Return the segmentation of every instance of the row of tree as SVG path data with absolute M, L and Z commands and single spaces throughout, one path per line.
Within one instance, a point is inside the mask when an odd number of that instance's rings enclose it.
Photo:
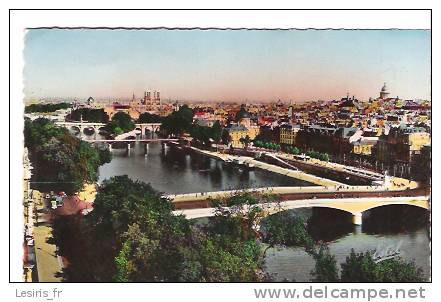
M 279 151 L 281 150 L 281 148 L 280 144 L 278 144 L 271 142 L 264 141 L 258 140 L 256 140 L 253 142 L 254 146 L 258 147 L 272 150 Z
M 301 152 L 302 151 L 298 148 L 294 146 L 287 146 L 286 148 L 286 152 L 290 154 L 297 155 L 299 155 Z
M 81 119 L 88 122 L 103 123 L 108 123 L 109 119 L 108 115 L 107 114 L 104 110 L 105 109 L 83 108 L 79 108 L 74 110 L 67 116 L 68 121 L 69 120 L 80 121 Z
M 319 160 L 328 162 L 330 159 L 330 157 L 328 153 L 323 153 L 316 151 L 310 151 L 306 152 L 306 155 L 312 158 L 319 159 Z
M 137 122 L 140 123 L 162 123 L 164 118 L 156 114 L 152 114 L 148 112 L 145 112 L 139 115 Z
M 56 111 L 62 109 L 67 109 L 71 107 L 71 104 L 67 103 L 55 103 L 53 104 L 32 104 L 25 107 L 25 113 L 29 113 L 38 112 L 47 113 Z
M 253 145 L 254 143 L 254 146 L 268 149 L 278 151 L 282 150 L 281 149 L 281 145 L 276 143 L 259 140 L 254 140 Z M 305 154 L 311 158 L 315 158 L 324 161 L 329 162 L 330 158 L 329 154 L 315 151 L 309 151 Z M 297 147 L 293 146 L 286 146 L 285 151 L 290 154 L 297 155 L 301 154 L 301 150 Z
M 64 191 L 69 194 L 79 191 L 83 186 L 84 183 L 92 183 L 97 181 L 98 177 L 97 169 L 101 165 L 111 160 L 111 156 L 108 150 L 104 149 L 103 150 L 92 147 L 89 143 L 82 141 L 70 134 L 67 129 L 56 127 L 49 119 L 40 118 L 33 121 L 26 119 L 24 130 L 25 146 L 29 149 L 29 154 L 33 167 L 33 185 L 37 188 L 44 192 L 53 191 Z

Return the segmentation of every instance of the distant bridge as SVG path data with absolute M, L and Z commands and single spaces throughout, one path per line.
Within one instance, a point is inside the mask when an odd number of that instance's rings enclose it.
M 134 142 L 166 142 L 177 141 L 180 139 L 166 138 L 158 138 L 154 139 L 84 139 L 84 141 L 89 142 L 103 142 L 108 143 L 125 142 L 129 142 L 127 143 Z
M 71 122 L 55 122 L 56 125 L 72 130 L 72 129 L 76 129 L 80 131 L 81 134 L 85 129 L 92 129 L 96 133 L 98 132 L 106 126 L 106 124 L 102 123 L 89 122 L 81 121 L 75 121 Z M 143 135 L 145 134 L 145 130 L 148 130 L 152 132 L 158 132 L 161 126 L 161 123 L 135 123 L 135 130 L 140 130 Z

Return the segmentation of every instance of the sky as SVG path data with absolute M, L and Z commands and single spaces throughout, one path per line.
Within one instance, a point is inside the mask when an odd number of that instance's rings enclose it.
M 141 98 L 145 90 L 159 90 L 163 99 L 198 101 L 274 101 L 278 100 L 298 102 L 302 101 L 339 99 L 349 94 L 364 100 L 377 97 L 385 81 L 391 96 L 409 99 L 415 98 L 430 99 L 431 56 L 430 31 L 418 30 L 165 30 L 51 29 L 31 29 L 26 33 L 24 55 L 24 91 L 26 99 L 35 99 L 47 97 L 60 97 L 84 99 L 90 96 L 97 98 L 130 98 L 134 92 L 137 98 Z

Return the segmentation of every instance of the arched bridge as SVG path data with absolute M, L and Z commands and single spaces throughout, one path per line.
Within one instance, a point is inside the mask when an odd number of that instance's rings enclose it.
M 162 124 L 160 123 L 136 123 L 135 125 L 135 129 L 140 130 L 142 131 L 140 132 L 144 135 L 146 130 L 148 130 L 151 132 L 157 132 L 159 131 Z
M 96 132 L 97 132 L 107 124 L 102 123 L 86 122 L 55 122 L 55 125 L 66 128 L 70 130 L 74 129 L 78 129 L 81 133 L 86 129 L 93 129 L 95 133 Z
M 241 191 L 225 191 L 168 195 L 164 196 L 172 201 L 176 209 L 175 213 L 183 214 L 190 219 L 204 217 L 209 217 L 214 215 L 215 208 L 211 208 L 211 200 L 221 200 L 226 199 L 241 192 L 260 193 L 258 194 L 267 193 L 277 195 L 280 202 L 272 204 L 263 204 L 268 215 L 274 214 L 278 211 L 300 208 L 312 208 L 316 207 L 337 209 L 352 214 L 354 224 L 362 224 L 362 213 L 373 208 L 390 205 L 407 205 L 419 207 L 429 210 L 429 200 L 430 192 L 425 188 L 407 188 L 375 186 L 357 186 L 335 187 L 310 186 L 308 187 L 284 187 L 262 188 L 249 189 Z
M 406 205 L 413 206 L 429 210 L 429 196 L 411 196 L 409 197 L 373 197 L 351 198 L 334 198 L 286 200 L 282 201 L 279 203 L 271 203 L 255 205 L 261 207 L 264 211 L 265 215 L 271 215 L 286 210 L 304 208 L 328 208 L 335 209 L 347 212 L 352 215 L 352 222 L 356 225 L 362 225 L 362 212 L 379 207 L 391 205 Z M 173 212 L 176 214 L 183 214 L 186 218 L 191 219 L 214 216 L 216 208 L 194 208 L 192 209 L 178 209 Z M 175 204 L 175 208 L 179 208 L 179 204 Z
M 71 122 L 55 122 L 56 125 L 67 128 L 68 129 L 74 129 L 74 128 L 78 129 L 81 133 L 86 129 L 93 129 L 95 133 L 99 132 L 99 130 L 103 128 L 106 124 L 102 123 L 89 122 L 81 121 L 73 121 Z M 161 126 L 161 123 L 135 123 L 135 129 L 140 130 L 142 134 L 145 134 L 145 131 L 148 130 L 152 132 L 158 132 Z

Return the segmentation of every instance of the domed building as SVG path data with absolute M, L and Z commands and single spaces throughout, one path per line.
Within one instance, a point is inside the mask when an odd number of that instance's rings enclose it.
M 389 97 L 389 93 L 387 89 L 386 83 L 385 82 L 380 92 L 380 97 L 378 98 L 383 99 L 387 99 Z

